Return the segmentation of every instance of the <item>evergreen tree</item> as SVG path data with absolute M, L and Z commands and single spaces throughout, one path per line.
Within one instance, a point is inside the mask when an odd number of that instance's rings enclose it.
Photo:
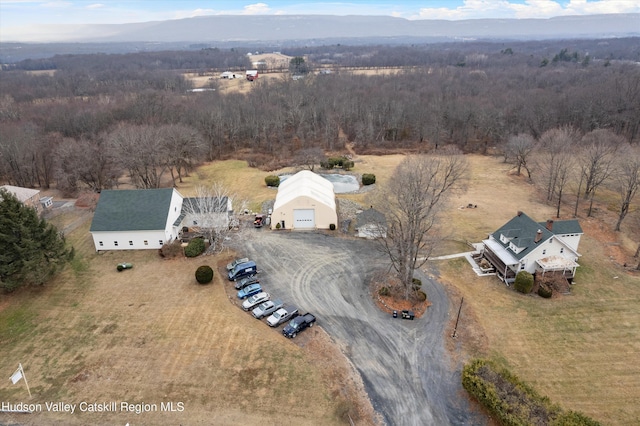
M 8 292 L 25 285 L 42 285 L 56 273 L 73 255 L 73 250 L 67 250 L 64 239 L 59 234 L 54 226 L 39 218 L 35 210 L 23 204 L 12 194 L 4 190 L 0 190 L 0 288 Z

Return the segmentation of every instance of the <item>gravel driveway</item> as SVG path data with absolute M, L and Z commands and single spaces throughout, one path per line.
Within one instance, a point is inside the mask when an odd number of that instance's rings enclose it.
M 395 319 L 378 309 L 369 295 L 367 284 L 373 273 L 388 264 L 373 242 L 312 232 L 276 232 L 262 229 L 245 232 L 238 248 L 239 253 L 256 260 L 264 287 L 274 296 L 297 305 L 302 313 L 308 311 L 317 315 L 318 322 L 339 345 L 360 373 L 373 406 L 389 425 L 485 424 L 486 420 L 470 412 L 460 381 L 460 373 L 451 371 L 450 359 L 443 346 L 444 327 L 448 319 L 448 300 L 442 285 L 418 274 L 432 304 L 423 318 L 410 321 Z

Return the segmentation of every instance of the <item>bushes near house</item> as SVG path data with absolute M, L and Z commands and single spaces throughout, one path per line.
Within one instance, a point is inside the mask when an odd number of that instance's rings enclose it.
M 376 178 L 374 174 L 363 174 L 362 177 L 362 184 L 365 186 L 373 184 L 375 184 L 376 180 Z
M 213 276 L 214 274 L 213 270 L 210 266 L 204 265 L 199 267 L 198 267 L 195 273 L 195 277 L 198 283 L 202 284 L 206 284 L 211 282 L 213 280 Z
M 173 242 L 163 245 L 159 250 L 160 257 L 169 258 L 175 258 L 184 254 L 184 251 L 182 247 L 182 243 L 178 240 L 174 240 Z
M 197 257 L 205 251 L 205 243 L 203 238 L 193 238 L 188 244 L 184 251 L 186 257 Z
M 265 182 L 268 187 L 278 187 L 280 183 L 280 177 L 275 175 L 270 175 L 266 177 L 265 178 Z
M 543 297 L 544 298 L 551 298 L 553 293 L 552 288 L 542 283 L 539 287 L 537 292 L 539 296 Z
M 329 229 L 333 231 L 334 230 L 336 229 L 336 225 L 333 223 L 332 222 L 329 226 Z
M 463 367 L 462 380 L 463 387 L 487 409 L 502 425 L 533 425 L 540 424 L 551 425 L 596 426 L 600 423 L 580 413 L 572 411 L 565 412 L 557 405 L 552 403 L 548 397 L 541 396 L 532 388 L 506 369 L 499 367 L 489 360 L 475 359 Z
M 427 295 L 425 291 L 421 290 L 417 290 L 416 293 L 417 297 L 420 302 L 427 300 Z
M 534 278 L 532 274 L 526 271 L 520 271 L 516 276 L 514 286 L 517 291 L 524 294 L 529 294 L 533 288 L 534 282 Z

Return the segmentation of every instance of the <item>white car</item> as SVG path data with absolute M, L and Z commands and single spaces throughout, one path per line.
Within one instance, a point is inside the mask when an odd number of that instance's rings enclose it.
M 298 309 L 294 307 L 289 306 L 289 307 L 280 308 L 267 318 L 267 322 L 270 327 L 275 327 L 284 322 L 297 316 L 298 316 Z
M 253 308 L 263 302 L 270 300 L 270 295 L 265 292 L 261 292 L 249 297 L 243 302 L 242 306 L 243 310 L 247 311 Z

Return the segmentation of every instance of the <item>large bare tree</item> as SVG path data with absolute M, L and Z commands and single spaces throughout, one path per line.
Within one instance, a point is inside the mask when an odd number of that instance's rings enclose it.
M 636 147 L 623 150 L 619 160 L 618 166 L 615 177 L 615 185 L 620 197 L 618 220 L 615 226 L 615 231 L 620 231 L 622 222 L 629 212 L 633 201 L 640 187 L 640 150 Z
M 623 138 L 606 129 L 598 129 L 587 134 L 582 138 L 583 150 L 583 154 L 581 158 L 582 165 L 581 169 L 583 174 L 581 181 L 584 180 L 585 185 L 584 198 L 590 200 L 589 210 L 587 216 L 591 217 L 594 198 L 596 190 L 610 178 L 614 170 L 616 156 L 616 152 L 625 142 Z
M 209 239 L 210 243 L 208 253 L 216 253 L 222 251 L 225 247 L 225 243 L 230 232 L 236 225 L 237 218 L 233 214 L 234 211 L 242 211 L 246 206 L 246 200 L 242 200 L 239 196 L 232 194 L 230 190 L 220 183 L 216 182 L 209 186 L 200 186 L 196 187 L 196 193 L 195 197 L 185 198 L 183 202 L 183 211 L 186 215 L 185 219 L 189 220 L 189 228 L 197 229 L 204 237 Z
M 510 159 L 516 168 L 517 175 L 520 176 L 523 167 L 527 172 L 528 178 L 531 179 L 532 175 L 529 163 L 530 158 L 536 147 L 536 141 L 530 134 L 518 134 L 510 137 L 505 148 L 505 158 Z
M 384 251 L 390 258 L 392 267 L 396 272 L 405 289 L 405 297 L 408 298 L 411 290 L 414 269 L 423 266 L 439 238 L 438 225 L 448 196 L 463 184 L 467 169 L 466 158 L 461 154 L 448 147 L 438 151 L 438 155 L 423 155 L 406 157 L 397 167 L 391 178 L 383 187 L 377 198 L 372 200 L 379 210 L 387 212 L 387 237 L 379 240 Z

